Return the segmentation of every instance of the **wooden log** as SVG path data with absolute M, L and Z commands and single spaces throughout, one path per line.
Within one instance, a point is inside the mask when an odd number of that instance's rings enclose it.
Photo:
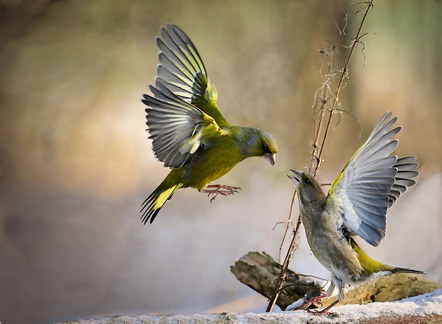
M 373 279 L 369 279 L 361 285 L 347 291 L 346 295 L 339 305 L 350 304 L 365 304 L 373 302 L 381 302 L 394 301 L 416 296 L 431 292 L 442 287 L 441 285 L 430 280 L 419 274 L 405 273 L 394 273 L 396 274 L 387 275 Z M 322 302 L 323 306 L 327 306 L 338 298 L 335 296 L 323 299 Z
M 376 302 L 394 301 L 431 292 L 442 287 L 440 284 L 431 281 L 421 275 L 406 273 L 397 273 L 366 280 L 366 282 L 354 288 L 347 291 L 345 299 L 339 304 L 362 304 Z M 282 266 L 270 256 L 264 252 L 250 252 L 243 256 L 231 267 L 231 271 L 239 281 L 248 286 L 267 298 L 271 298 L 281 267 Z M 297 274 L 289 269 L 285 273 L 286 279 L 280 295 L 276 303 L 283 311 L 290 305 L 301 298 L 307 300 L 311 297 L 318 296 L 323 292 L 320 285 L 315 279 L 308 276 Z M 322 299 L 322 303 L 324 307 L 336 300 L 336 296 Z
M 231 267 L 231 271 L 239 281 L 253 289 L 267 298 L 271 298 L 279 274 L 281 270 L 281 265 L 270 256 L 264 252 L 250 252 L 243 256 Z M 285 274 L 286 280 L 284 284 L 280 296 L 275 303 L 283 310 L 292 303 L 308 294 L 308 297 L 313 297 L 321 294 L 321 288 L 318 282 L 307 276 L 296 274 L 288 268 Z

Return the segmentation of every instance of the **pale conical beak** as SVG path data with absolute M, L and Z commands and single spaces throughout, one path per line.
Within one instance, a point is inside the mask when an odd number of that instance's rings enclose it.
M 275 167 L 276 155 L 276 153 L 272 154 L 268 153 L 263 156 L 273 167 Z
M 292 181 L 294 183 L 295 187 L 298 187 L 300 183 L 300 180 L 302 176 L 302 172 L 301 171 L 291 170 L 293 169 L 289 170 L 295 175 L 287 175 Z

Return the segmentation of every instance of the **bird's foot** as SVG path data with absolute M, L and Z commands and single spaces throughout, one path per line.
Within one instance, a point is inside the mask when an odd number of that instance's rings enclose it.
M 325 294 L 321 294 L 321 295 L 313 297 L 307 300 L 301 308 L 308 311 L 308 312 L 312 311 L 308 308 L 313 304 L 318 304 L 322 306 L 321 298 L 322 299 L 326 297 L 326 295 Z
M 218 185 L 208 185 L 206 189 L 203 190 L 203 192 L 208 194 L 208 198 L 212 195 L 213 195 L 210 200 L 210 204 L 211 203 L 216 199 L 219 194 L 224 195 L 222 196 L 232 195 L 239 192 L 242 188 L 232 186 L 222 185 L 216 184 Z
M 307 309 L 307 312 L 314 315 L 321 315 L 334 316 L 338 316 L 338 314 L 334 313 L 329 311 L 332 307 L 338 303 L 339 303 L 340 300 L 338 299 L 325 308 L 321 310 L 311 309 Z M 321 297 L 322 298 L 326 296 Z

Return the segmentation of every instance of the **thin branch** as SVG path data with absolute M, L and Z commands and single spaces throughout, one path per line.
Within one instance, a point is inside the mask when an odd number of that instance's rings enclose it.
M 341 29 L 336 21 L 334 22 L 336 26 L 337 30 L 338 30 L 340 35 L 346 35 L 346 29 L 348 24 L 349 16 L 349 11 L 346 11 L 345 18 L 343 19 L 344 23 L 344 25 Z
M 290 206 L 289 217 L 285 222 L 278 222 L 273 229 L 277 226 L 276 225 L 283 223 L 286 223 L 286 227 L 281 244 L 279 250 L 279 262 L 281 262 L 282 250 L 283 244 L 287 235 L 290 225 L 291 224 L 293 228 L 293 221 L 291 217 L 292 213 L 293 206 L 296 195 L 296 191 L 294 191 L 291 202 Z
M 301 224 L 301 220 L 299 217 L 298 220 L 290 246 L 280 272 L 277 283 L 273 292 L 273 295 L 267 307 L 266 312 L 271 312 L 281 291 L 282 284 L 284 283 L 285 279 L 285 273 L 287 268 L 290 261 L 290 256 L 291 256 L 295 246 L 295 240 Z
M 322 156 L 330 126 L 331 120 L 335 111 L 341 111 L 337 108 L 339 104 L 339 94 L 344 85 L 344 81 L 348 76 L 348 71 L 349 63 L 353 55 L 355 48 L 359 42 L 360 38 L 366 34 L 360 36 L 361 31 L 369 11 L 373 6 L 373 0 L 366 1 L 367 6 L 355 37 L 352 42 L 349 55 L 342 70 L 335 94 L 331 93 L 330 86 L 331 81 L 327 79 L 330 76 L 333 62 L 331 53 L 322 52 L 329 56 L 329 70 L 326 76 L 326 80 L 322 86 L 322 91 L 321 104 L 319 112 L 321 116 L 319 123 L 318 128 L 314 129 L 315 137 L 311 156 L 314 160 L 310 160 L 308 170 L 310 174 L 313 169 L 313 176 L 317 176 L 316 175 L 321 163 Z M 285 278 L 285 273 L 296 245 L 296 240 L 301 223 L 301 217 L 298 215 L 298 220 L 283 264 L 271 298 L 267 307 L 266 312 L 271 312 L 282 289 Z M 327 93 L 331 95 L 333 102 L 330 109 L 328 109 L 328 115 L 326 125 L 324 130 L 324 134 L 321 141 L 320 136 L 322 130 L 324 117 L 326 113 L 326 106 L 328 102 Z M 289 219 L 291 219 L 292 209 L 296 192 L 295 191 L 292 198 L 292 202 L 290 210 Z M 286 238 L 286 232 L 283 237 Z M 320 147 L 319 152 L 318 147 Z M 288 225 L 286 230 L 288 230 Z
M 367 7 L 357 32 L 356 36 L 353 41 L 351 46 L 349 55 L 342 71 L 340 79 L 337 88 L 332 107 L 329 111 L 329 114 L 322 142 L 321 147 L 319 151 L 318 160 L 321 161 L 323 151 L 326 141 L 332 117 L 339 99 L 338 100 L 339 96 L 344 80 L 347 76 L 348 72 L 349 63 L 352 57 L 357 44 L 359 43 L 360 38 L 367 34 L 360 36 L 363 25 L 370 9 L 372 8 L 374 0 L 370 0 L 372 1 L 368 1 Z M 316 176 L 317 171 L 321 163 L 317 163 L 315 167 L 313 174 L 313 176 Z

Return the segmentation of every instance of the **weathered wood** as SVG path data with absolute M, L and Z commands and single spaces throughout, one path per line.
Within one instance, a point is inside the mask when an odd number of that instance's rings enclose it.
M 264 252 L 251 252 L 241 257 L 231 268 L 231 272 L 235 275 L 238 280 L 261 294 L 267 298 L 271 298 L 279 274 L 281 270 L 281 265 L 270 256 Z M 285 273 L 286 279 L 283 287 L 276 304 L 283 310 L 295 301 L 307 294 L 311 297 L 321 295 L 321 288 L 319 284 L 311 278 L 306 276 L 297 274 L 287 268 Z
M 370 280 L 359 286 L 348 290 L 344 299 L 340 304 L 364 304 L 374 302 L 381 302 L 394 301 L 416 296 L 431 292 L 442 287 L 441 285 L 425 278 L 423 275 L 408 273 L 397 273 Z M 323 306 L 327 306 L 336 300 L 336 296 L 325 298 L 322 301 Z
M 421 275 L 406 273 L 397 273 L 368 280 L 359 286 L 348 290 L 345 299 L 339 304 L 364 304 L 374 302 L 394 301 L 431 292 L 442 287 L 440 284 L 431 281 Z M 238 260 L 231 268 L 232 272 L 240 282 L 245 284 L 267 298 L 271 297 L 275 284 L 281 268 L 281 265 L 270 256 L 264 252 L 250 252 Z M 291 304 L 307 294 L 307 298 L 320 295 L 321 291 L 320 285 L 313 278 L 303 275 L 299 275 L 288 269 L 285 274 L 287 278 L 281 293 L 276 303 L 283 311 Z M 336 300 L 336 296 L 322 299 L 322 303 L 324 307 Z

